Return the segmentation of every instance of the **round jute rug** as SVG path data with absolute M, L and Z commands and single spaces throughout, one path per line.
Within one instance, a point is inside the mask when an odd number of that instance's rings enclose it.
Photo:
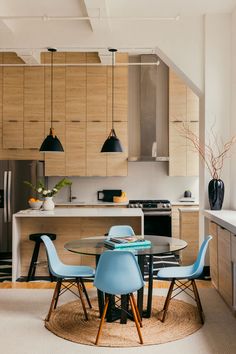
M 198 330 L 202 325 L 199 319 L 196 307 L 190 304 L 180 300 L 173 299 L 170 304 L 166 319 L 164 323 L 158 320 L 158 315 L 163 306 L 165 297 L 153 296 L 152 316 L 148 319 L 143 319 L 143 328 L 141 328 L 144 344 L 147 345 L 159 344 L 177 340 L 187 336 Z M 70 341 L 82 344 L 90 345 L 94 345 L 100 321 L 99 316 L 96 298 L 91 300 L 93 308 L 88 310 L 89 321 L 85 321 L 80 302 L 79 300 L 65 304 L 57 308 L 52 314 L 49 322 L 45 322 L 45 327 L 58 336 Z M 111 323 L 105 322 L 102 331 L 100 338 L 99 345 L 107 347 L 129 347 L 140 346 L 140 344 L 134 321 L 128 320 L 127 324 L 120 324 L 119 321 Z

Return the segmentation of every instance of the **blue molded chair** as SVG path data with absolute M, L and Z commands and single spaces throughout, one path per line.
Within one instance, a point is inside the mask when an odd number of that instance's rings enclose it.
M 98 343 L 108 306 L 110 299 L 110 295 L 128 295 L 128 301 L 130 303 L 134 318 L 140 341 L 143 345 L 143 341 L 140 327 L 142 327 L 142 322 L 134 297 L 133 293 L 144 286 L 142 275 L 136 259 L 133 253 L 128 251 L 112 251 L 108 250 L 102 254 L 99 260 L 95 276 L 94 285 L 101 291 L 105 293 L 105 304 L 98 331 L 95 344 L 97 345 Z
M 41 238 L 45 246 L 47 254 L 49 267 L 50 271 L 53 276 L 57 278 L 57 282 L 52 299 L 49 311 L 45 321 L 49 321 L 51 314 L 53 309 L 56 309 L 58 301 L 59 296 L 67 290 L 69 290 L 74 294 L 80 298 L 86 320 L 88 320 L 87 312 L 86 309 L 82 294 L 84 292 L 87 301 L 90 308 L 92 307 L 84 284 L 83 278 L 93 277 L 95 272 L 93 268 L 86 266 L 80 266 L 66 265 L 62 263 L 57 254 L 55 247 L 53 243 L 48 236 L 44 235 Z M 80 295 L 78 296 L 75 292 L 71 290 L 71 287 L 76 284 Z M 70 283 L 69 285 L 63 284 L 63 280 Z
M 135 234 L 135 233 L 131 226 L 127 225 L 115 225 L 110 228 L 107 236 L 109 237 L 107 238 L 114 237 L 119 237 L 130 236 L 134 236 Z
M 195 281 L 203 272 L 205 257 L 207 249 L 209 242 L 213 237 L 209 235 L 203 242 L 201 246 L 198 254 L 197 259 L 194 264 L 187 266 L 174 267 L 166 268 L 162 268 L 158 273 L 157 278 L 163 280 L 171 280 L 171 282 L 165 302 L 163 309 L 163 315 L 161 321 L 164 322 L 165 320 L 171 298 L 176 296 L 183 291 L 184 291 L 191 297 L 196 301 L 199 314 L 201 322 L 204 323 L 204 316 L 199 294 L 197 288 Z M 173 291 L 178 291 L 173 296 L 172 295 Z M 176 288 L 173 287 L 176 285 Z M 192 295 L 193 292 L 194 298 Z M 190 291 L 191 293 L 187 292 Z

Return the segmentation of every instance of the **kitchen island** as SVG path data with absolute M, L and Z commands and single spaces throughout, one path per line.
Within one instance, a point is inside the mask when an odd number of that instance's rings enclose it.
M 60 207 L 50 211 L 33 210 L 29 209 L 21 211 L 13 215 L 13 267 L 12 280 L 14 281 L 27 275 L 34 246 L 34 242 L 29 240 L 29 234 L 43 232 L 55 233 L 58 237 L 54 242 L 61 260 L 68 264 L 81 264 L 95 266 L 94 257 L 79 255 L 68 252 L 64 248 L 64 244 L 69 241 L 87 237 L 97 236 L 106 234 L 112 225 L 121 224 L 127 224 L 132 226 L 136 234 L 143 234 L 143 213 L 141 209 L 137 208 L 132 209 L 126 208 L 116 208 L 112 207 L 100 208 L 67 208 Z M 36 272 L 36 276 L 41 276 L 48 275 L 47 266 L 42 267 L 38 266 Z M 45 247 L 41 247 L 39 255 L 39 261 L 46 261 Z

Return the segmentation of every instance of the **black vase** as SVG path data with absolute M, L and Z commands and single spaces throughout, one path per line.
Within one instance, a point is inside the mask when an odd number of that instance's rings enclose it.
M 212 210 L 221 210 L 224 198 L 224 182 L 220 179 L 213 179 L 209 182 L 208 187 L 208 193 L 210 208 Z

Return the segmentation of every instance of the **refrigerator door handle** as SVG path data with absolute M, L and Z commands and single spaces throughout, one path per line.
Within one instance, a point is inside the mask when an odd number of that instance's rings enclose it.
M 10 171 L 8 171 L 8 194 L 7 196 L 8 200 L 7 204 L 8 214 L 7 212 L 8 216 L 8 222 L 11 222 L 11 182 L 12 172 Z
M 8 176 L 8 171 L 4 171 L 4 223 L 7 223 L 8 220 L 7 215 L 7 202 L 8 204 L 7 196 Z

